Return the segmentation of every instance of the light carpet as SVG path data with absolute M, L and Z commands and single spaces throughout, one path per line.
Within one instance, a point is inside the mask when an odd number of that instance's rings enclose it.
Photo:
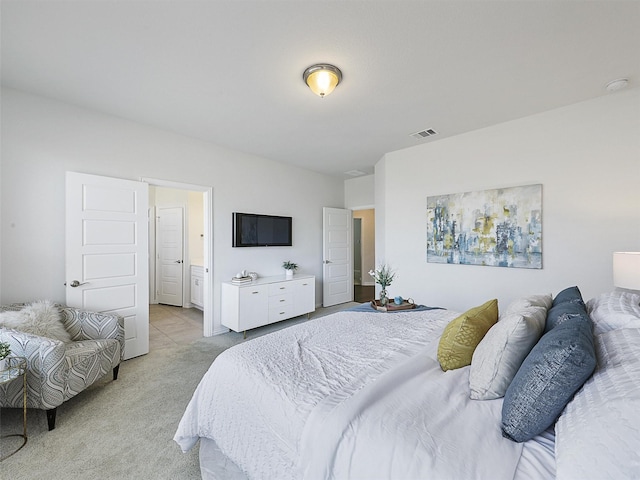
M 28 409 L 28 442 L 19 452 L 0 463 L 0 480 L 23 480 L 40 479 L 54 480 L 157 479 L 186 480 L 200 478 L 198 448 L 184 454 L 172 439 L 184 411 L 198 383 L 215 358 L 227 348 L 243 341 L 242 334 L 231 333 L 198 340 L 189 345 L 170 347 L 155 350 L 144 356 L 125 361 L 121 365 L 118 380 L 112 382 L 110 374 L 83 392 L 58 407 L 56 429 L 48 432 L 45 411 Z M 3 409 L 0 418 L 0 435 L 22 432 L 22 409 Z M 306 320 L 306 316 L 249 331 L 247 340 Z M 314 319 L 354 305 L 350 303 L 314 312 Z M 1 455 L 11 440 L 3 439 Z

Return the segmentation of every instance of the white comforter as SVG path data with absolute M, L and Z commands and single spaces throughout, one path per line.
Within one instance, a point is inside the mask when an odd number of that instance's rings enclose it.
M 180 423 L 175 439 L 184 451 L 192 448 L 200 437 L 208 437 L 252 479 L 398 478 L 466 479 L 475 478 L 512 479 L 523 447 L 500 436 L 501 400 L 478 402 L 469 399 L 468 367 L 443 373 L 437 363 L 436 352 L 441 330 L 458 314 L 445 310 L 393 314 L 341 312 L 277 332 L 229 349 L 218 357 L 200 383 Z

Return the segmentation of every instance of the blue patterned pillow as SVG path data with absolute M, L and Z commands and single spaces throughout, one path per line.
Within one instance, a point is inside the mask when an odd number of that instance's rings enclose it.
M 564 303 L 577 301 L 582 302 L 583 300 L 580 290 L 577 286 L 572 286 L 574 287 L 569 287 L 558 293 L 554 299 L 552 306 L 555 306 Z
M 552 305 L 547 314 L 547 318 L 545 326 L 545 334 L 568 318 L 582 314 L 586 314 L 586 308 L 580 291 L 577 286 L 573 286 L 562 291 L 554 298 Z
M 525 442 L 552 425 L 576 392 L 592 374 L 596 365 L 596 360 L 592 330 L 592 322 L 582 304 L 582 312 L 564 313 L 564 317 L 560 319 L 556 318 L 555 326 L 541 338 L 524 361 L 506 392 L 502 410 L 502 432 L 504 436 L 518 442 Z

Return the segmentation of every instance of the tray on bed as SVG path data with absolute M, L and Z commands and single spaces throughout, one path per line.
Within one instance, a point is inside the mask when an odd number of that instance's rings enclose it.
M 380 300 L 372 300 L 371 305 L 375 310 L 386 312 L 402 310 L 408 310 L 416 308 L 416 304 L 413 302 L 409 302 L 405 300 L 399 305 L 395 304 L 393 301 L 389 302 L 385 307 L 380 304 Z

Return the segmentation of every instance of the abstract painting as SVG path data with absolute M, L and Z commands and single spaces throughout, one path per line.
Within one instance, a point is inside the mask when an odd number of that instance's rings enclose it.
M 538 269 L 542 269 L 542 184 L 530 185 L 427 197 L 427 262 Z

